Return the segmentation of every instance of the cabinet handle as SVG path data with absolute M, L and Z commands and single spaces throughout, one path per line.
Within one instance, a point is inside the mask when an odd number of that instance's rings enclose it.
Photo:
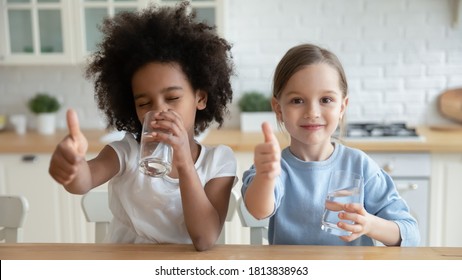
M 413 191 L 418 189 L 418 184 L 416 183 L 411 183 L 407 184 L 397 184 L 396 187 L 399 193 L 400 192 L 409 191 Z
M 34 155 L 23 155 L 22 158 L 22 162 L 31 163 L 35 162 L 35 161 L 37 157 Z

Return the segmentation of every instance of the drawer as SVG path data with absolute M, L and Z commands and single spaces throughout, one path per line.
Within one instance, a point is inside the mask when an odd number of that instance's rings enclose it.
M 369 156 L 386 172 L 393 177 L 430 177 L 431 173 L 431 157 L 429 153 L 368 153 Z

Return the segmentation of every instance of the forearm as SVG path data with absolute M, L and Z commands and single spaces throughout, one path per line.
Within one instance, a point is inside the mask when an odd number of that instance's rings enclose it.
M 371 238 L 381 242 L 382 243 L 387 246 L 399 246 L 401 242 L 400 230 L 398 226 L 395 222 L 386 220 L 376 216 L 370 214 L 373 222 L 371 230 L 367 235 Z
M 89 165 L 87 161 L 83 160 L 79 163 L 78 171 L 74 179 L 69 183 L 62 186 L 70 193 L 75 194 L 84 194 L 91 190 L 93 186 L 92 185 L 92 178 Z
M 196 249 L 200 251 L 209 249 L 216 241 L 221 231 L 221 228 L 224 222 L 220 220 L 220 215 L 208 198 L 193 165 L 189 167 L 183 168 L 179 170 L 180 185 L 182 204 L 186 227 Z
M 116 175 L 119 170 L 119 164 L 117 155 L 110 146 L 105 146 L 101 152 L 99 153 L 97 157 L 88 161 L 82 158 L 76 167 L 76 173 L 74 179 L 66 185 L 63 185 L 68 192 L 75 194 L 84 194 L 96 187 L 106 182 L 115 175 Z
M 273 213 L 274 209 L 274 196 L 275 180 L 277 180 L 273 178 L 269 178 L 264 174 L 259 174 L 257 173 L 248 187 L 244 198 L 245 203 L 248 210 L 254 217 L 258 219 L 262 219 L 266 218 Z

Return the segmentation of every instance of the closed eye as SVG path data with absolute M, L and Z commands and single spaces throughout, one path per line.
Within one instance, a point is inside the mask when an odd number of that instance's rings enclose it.
M 180 99 L 180 97 L 169 97 L 165 99 L 168 101 L 174 101 Z
M 150 102 L 141 102 L 143 103 L 138 103 L 138 107 L 142 107 L 150 105 Z

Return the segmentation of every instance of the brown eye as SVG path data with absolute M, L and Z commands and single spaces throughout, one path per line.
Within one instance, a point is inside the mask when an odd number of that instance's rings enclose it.
M 295 98 L 291 100 L 291 103 L 296 104 L 302 104 L 303 102 L 304 101 L 300 98 Z
M 333 101 L 332 98 L 326 97 L 322 98 L 321 99 L 321 103 L 323 103 L 327 104 L 332 102 Z

